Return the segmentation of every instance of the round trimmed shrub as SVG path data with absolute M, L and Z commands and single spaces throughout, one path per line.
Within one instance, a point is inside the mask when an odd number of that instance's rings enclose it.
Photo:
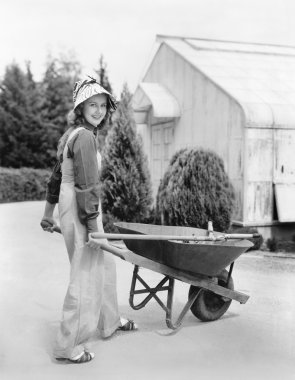
M 102 216 L 104 231 L 106 233 L 119 233 L 119 232 L 118 228 L 113 224 L 120 221 L 120 220 L 109 213 L 103 213 Z
M 182 149 L 175 154 L 171 160 L 168 168 L 159 187 L 157 197 L 157 213 L 161 216 L 163 224 L 170 225 L 188 226 L 200 228 L 206 228 L 209 220 L 213 222 L 214 231 L 224 231 L 228 229 L 230 225 L 231 216 L 234 205 L 234 192 L 233 187 L 225 171 L 222 159 L 213 152 L 200 149 Z

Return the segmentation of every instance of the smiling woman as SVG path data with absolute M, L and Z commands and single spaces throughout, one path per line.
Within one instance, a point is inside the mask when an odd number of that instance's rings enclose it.
M 84 117 L 87 122 L 97 128 L 104 118 L 107 112 L 107 96 L 104 94 L 97 94 L 88 99 L 84 102 L 83 111 Z
M 89 240 L 89 234 L 93 232 L 103 232 L 101 204 L 100 197 L 100 182 L 101 160 L 96 141 L 98 130 L 106 121 L 110 113 L 116 110 L 116 102 L 112 95 L 97 83 L 95 79 L 90 77 L 76 83 L 73 94 L 74 108 L 70 114 L 69 121 L 70 128 L 61 138 L 58 149 L 58 162 L 48 183 L 47 200 L 41 225 L 44 230 L 52 232 L 56 225 L 53 215 L 55 203 L 59 203 L 60 226 L 68 253 L 71 266 L 70 282 L 64 303 L 63 315 L 54 350 L 54 357 L 58 360 L 65 360 L 76 363 L 84 363 L 93 359 L 94 354 L 89 352 L 89 341 L 98 330 L 103 337 L 109 337 L 118 329 L 125 331 L 138 329 L 133 321 L 120 318 L 118 308 L 116 286 L 116 271 L 114 259 L 108 254 L 103 252 L 97 244 Z

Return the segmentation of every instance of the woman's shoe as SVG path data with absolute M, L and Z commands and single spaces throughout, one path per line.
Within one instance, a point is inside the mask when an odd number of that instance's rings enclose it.
M 84 352 L 77 356 L 73 358 L 56 358 L 57 361 L 68 361 L 71 363 L 77 364 L 81 364 L 86 363 L 90 361 L 94 358 L 94 353 L 88 352 L 89 351 L 84 351 Z
M 133 320 L 127 319 L 128 320 L 121 318 L 121 326 L 118 327 L 118 330 L 121 331 L 134 331 L 138 330 L 138 326 L 137 325 Z

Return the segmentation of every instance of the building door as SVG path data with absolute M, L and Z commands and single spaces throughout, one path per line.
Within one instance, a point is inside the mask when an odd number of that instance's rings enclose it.
M 172 156 L 174 152 L 174 122 L 166 122 L 166 123 L 151 125 L 151 139 L 152 143 L 151 150 L 151 164 L 152 168 L 151 172 L 153 192 L 154 197 L 156 196 L 160 182 L 163 177 Z
M 278 129 L 273 132 L 275 133 L 274 138 L 274 183 L 295 183 L 295 130 L 288 130 Z
M 274 130 L 274 174 L 273 172 L 277 212 L 279 221 L 284 222 L 295 222 L 295 147 L 295 130 L 281 129 Z

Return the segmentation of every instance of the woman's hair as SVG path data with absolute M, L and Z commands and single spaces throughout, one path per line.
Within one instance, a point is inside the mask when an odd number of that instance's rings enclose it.
M 82 125 L 85 123 L 85 119 L 83 115 L 83 106 L 84 102 L 78 105 L 75 109 L 73 109 L 68 113 L 67 118 L 68 129 L 64 133 L 59 140 L 57 150 L 57 157 L 61 162 L 62 160 L 62 156 L 64 148 L 69 136 L 73 130 Z M 107 96 L 107 110 L 106 114 L 104 118 L 98 126 L 97 128 L 101 130 L 105 125 L 111 113 L 111 106 L 108 94 Z

